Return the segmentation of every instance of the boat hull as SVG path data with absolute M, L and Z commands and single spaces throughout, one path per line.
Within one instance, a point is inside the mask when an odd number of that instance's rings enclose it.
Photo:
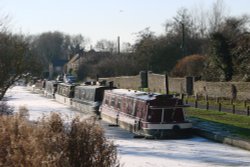
M 118 113 L 113 110 L 109 108 L 101 108 L 101 118 L 105 121 L 111 124 L 116 125 L 131 132 L 136 134 L 145 136 L 147 138 L 155 138 L 159 139 L 172 138 L 179 138 L 188 137 L 191 135 L 192 123 L 188 122 L 180 123 L 171 123 L 157 124 L 140 121 L 140 119 L 138 118 L 129 116 L 122 113 Z

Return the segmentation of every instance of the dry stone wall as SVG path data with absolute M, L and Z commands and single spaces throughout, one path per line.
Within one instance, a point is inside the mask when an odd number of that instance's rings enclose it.
M 100 82 L 102 80 L 106 80 L 108 82 L 113 81 L 115 87 L 119 88 L 130 89 L 138 90 L 139 89 L 141 84 L 141 80 L 139 75 L 135 75 L 137 76 L 125 76 L 117 77 L 103 78 L 99 78 Z
M 241 100 L 250 100 L 250 82 L 211 82 L 199 81 L 195 81 L 195 78 L 191 79 L 192 82 L 187 82 L 187 78 L 176 78 L 168 77 L 168 85 L 170 93 L 187 93 L 188 89 L 192 88 L 191 94 L 203 96 L 214 97 L 234 98 Z M 137 75 L 135 76 L 126 76 L 106 78 L 100 78 L 100 80 L 113 81 L 115 86 L 119 88 L 133 89 L 137 90 L 141 88 L 142 82 L 141 75 Z M 166 76 L 160 74 L 148 73 L 147 80 L 148 89 L 153 92 L 166 93 Z
M 142 80 L 140 75 L 135 75 L 137 76 L 126 76 L 116 77 L 104 78 L 100 78 L 100 80 L 105 80 L 108 82 L 113 81 L 115 86 L 119 88 L 132 89 L 140 89 L 142 84 Z M 150 73 L 148 73 L 148 85 L 147 83 L 149 91 L 162 93 L 166 93 L 166 75 Z M 179 93 L 186 93 L 186 78 L 176 78 L 168 77 L 169 87 L 169 92 Z
M 250 83 L 248 82 L 214 82 L 196 81 L 198 82 L 194 82 L 194 94 L 204 96 L 208 95 L 208 97 L 217 97 L 232 98 L 235 96 L 236 99 L 243 100 L 250 100 Z
M 165 75 L 156 74 L 152 73 L 148 73 L 148 89 L 151 91 L 155 92 L 166 93 L 166 79 Z
M 175 78 L 169 77 L 169 91 L 173 93 L 186 93 L 186 78 Z

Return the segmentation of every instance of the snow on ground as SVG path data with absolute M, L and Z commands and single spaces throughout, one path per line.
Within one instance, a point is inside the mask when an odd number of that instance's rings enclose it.
M 20 106 L 25 106 L 29 111 L 30 116 L 29 117 L 30 120 L 38 120 L 38 119 L 43 117 L 44 116 L 48 116 L 50 113 L 55 112 L 59 113 L 66 121 L 70 121 L 71 120 L 77 116 L 85 117 L 89 117 L 93 115 L 89 114 L 83 114 L 79 112 L 77 112 L 73 110 L 69 107 L 65 105 L 59 103 L 53 99 L 49 99 L 41 96 L 41 95 L 34 93 L 29 92 L 25 87 L 20 86 L 16 86 L 8 91 L 6 96 L 8 101 L 8 105 L 14 106 L 15 113 L 16 112 L 18 111 Z
M 126 167 L 199 167 L 226 167 L 230 166 L 241 167 L 250 167 L 250 152 L 241 149 L 218 143 L 216 143 L 200 137 L 194 137 L 189 139 L 169 140 L 155 140 L 137 139 L 133 138 L 133 134 L 117 127 L 109 127 L 107 123 L 101 121 L 101 124 L 104 128 L 106 132 L 106 136 L 118 146 L 118 155 L 120 160 L 121 166 Z M 66 120 L 70 120 L 79 113 L 62 104 L 50 99 L 45 98 L 37 94 L 30 93 L 25 87 L 17 86 L 8 91 L 8 104 L 15 106 L 16 111 L 19 106 L 26 106 L 30 113 L 30 119 L 35 120 L 38 118 L 51 112 L 58 112 L 62 114 Z M 80 114 L 81 116 L 88 117 L 92 115 Z

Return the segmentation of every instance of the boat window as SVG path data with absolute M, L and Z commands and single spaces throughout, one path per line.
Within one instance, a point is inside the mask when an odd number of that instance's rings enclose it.
M 105 104 L 109 105 L 109 98 L 107 96 L 105 99 Z
M 133 99 L 129 99 L 131 98 L 127 99 L 127 112 L 128 114 L 132 114 L 133 110 Z
M 164 122 L 171 122 L 175 121 L 177 122 L 184 121 L 184 118 L 182 109 L 181 108 L 179 109 L 165 109 L 164 112 Z
M 120 109 L 121 109 L 121 99 L 118 99 L 117 102 L 117 108 Z
M 149 109 L 148 114 L 147 120 L 150 122 L 161 122 L 162 110 L 160 109 Z
M 79 94 L 80 96 L 79 91 L 77 88 L 75 91 L 75 98 L 76 98 L 80 99 Z
M 144 116 L 146 112 L 146 108 L 147 108 L 145 103 L 143 102 L 137 101 L 136 106 L 136 113 L 135 113 L 137 117 L 144 118 Z
M 179 121 L 184 121 L 184 118 L 183 109 L 179 108 L 180 109 L 176 109 L 173 116 L 174 121 L 181 122 Z
M 85 95 L 86 96 L 85 90 L 81 90 L 81 95 L 80 99 L 85 99 Z
M 113 96 L 111 99 L 111 106 L 113 106 L 114 108 L 115 104 L 115 98 Z
M 173 120 L 173 113 L 174 113 L 173 109 L 165 109 L 164 112 L 164 122 L 172 122 Z

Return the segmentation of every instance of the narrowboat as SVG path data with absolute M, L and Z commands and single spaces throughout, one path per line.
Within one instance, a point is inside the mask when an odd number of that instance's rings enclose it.
M 55 94 L 55 100 L 59 102 L 67 105 L 70 106 L 72 105 L 72 99 L 74 96 L 74 90 L 76 85 L 74 84 L 59 83 L 57 86 L 57 90 Z
M 75 87 L 74 97 L 72 100 L 72 107 L 75 108 L 80 111 L 85 112 L 93 112 L 99 116 L 99 108 L 102 102 L 103 97 L 104 93 L 104 90 L 112 89 L 114 88 L 109 86 L 95 85 L 81 85 Z
M 184 105 L 183 104 L 182 100 L 177 98 L 172 95 L 167 95 L 137 91 L 135 91 L 124 89 L 114 89 L 112 90 L 105 90 L 103 102 L 100 108 L 100 111 L 102 119 L 111 123 L 115 124 L 136 134 L 142 135 L 149 138 L 169 138 L 185 136 L 188 134 L 192 127 L 192 123 L 185 119 L 183 108 L 188 106 Z
M 54 98 L 55 96 L 56 91 L 57 93 L 57 88 L 58 82 L 53 80 L 49 81 L 46 81 L 45 85 L 44 96 L 50 98 Z

